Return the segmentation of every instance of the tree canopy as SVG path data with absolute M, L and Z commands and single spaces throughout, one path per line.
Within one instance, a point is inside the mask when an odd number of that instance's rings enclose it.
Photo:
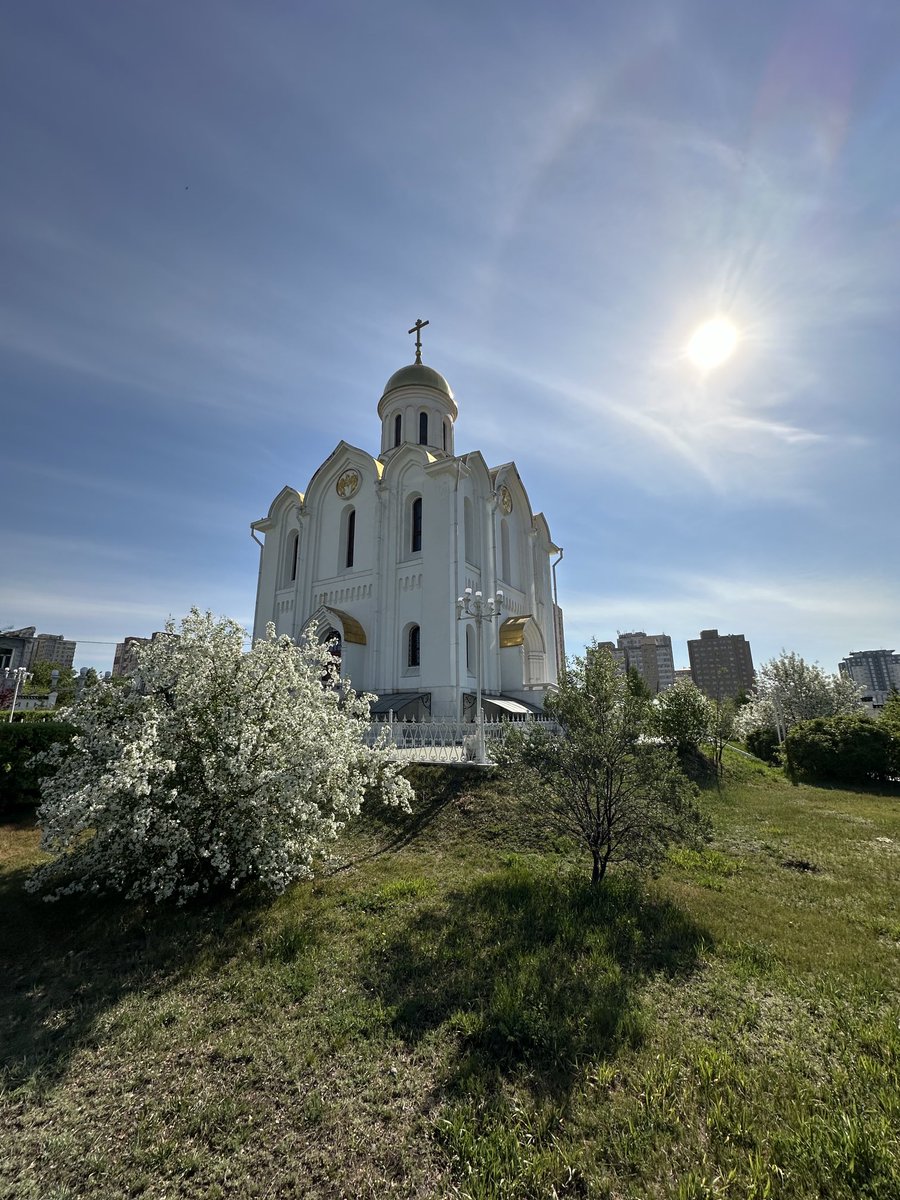
M 72 716 L 79 729 L 68 751 L 50 751 L 58 770 L 45 780 L 38 818 L 43 833 L 42 846 L 55 857 L 28 884 L 52 898 L 75 891 L 112 892 L 180 903 L 218 887 L 237 888 L 254 881 L 276 892 L 311 874 L 315 860 L 369 794 L 378 793 L 389 803 L 406 805 L 412 791 L 385 750 L 367 746 L 370 697 L 356 695 L 338 676 L 336 663 L 326 645 L 297 645 L 270 630 L 247 654 L 243 652 L 244 632 L 237 623 L 194 610 L 175 628 L 140 651 L 138 685 L 129 691 L 104 682 L 84 690 Z
M 560 677 L 558 692 L 547 697 L 546 711 L 558 724 L 559 732 L 549 732 L 536 723 L 524 732 L 512 730 L 497 757 L 516 773 L 522 785 L 558 826 L 588 849 L 592 862 L 591 884 L 600 884 L 610 864 L 628 862 L 642 869 L 655 869 L 672 842 L 693 842 L 702 837 L 706 827 L 696 803 L 696 790 L 683 775 L 674 752 L 646 736 L 652 731 L 650 700 L 632 689 L 606 649 L 593 642 L 584 656 L 570 659 Z

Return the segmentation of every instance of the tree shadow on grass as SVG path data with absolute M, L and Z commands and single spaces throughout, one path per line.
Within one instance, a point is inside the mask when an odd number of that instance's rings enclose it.
M 222 896 L 187 909 L 157 908 L 110 898 L 69 897 L 51 904 L 23 891 L 30 867 L 0 874 L 0 959 L 5 965 L 0 977 L 0 1081 L 9 1090 L 35 1079 L 44 1085 L 59 1079 L 78 1050 L 96 1043 L 98 1020 L 127 996 L 137 993 L 151 1002 L 197 971 L 211 974 L 242 953 L 258 938 L 262 916 L 272 899 L 245 894 Z
M 330 873 L 334 874 L 382 855 L 398 851 L 414 842 L 428 831 L 453 806 L 464 800 L 473 786 L 477 789 L 479 781 L 471 772 L 462 769 L 413 765 L 404 769 L 403 773 L 412 785 L 416 795 L 409 811 L 394 807 L 371 803 L 364 806 L 361 814 L 347 829 L 352 836 L 362 834 L 372 848 L 342 860 Z
M 640 1044 L 646 1026 L 639 996 L 642 983 L 655 973 L 686 974 L 693 970 L 712 937 L 669 901 L 651 897 L 633 879 L 614 877 L 592 891 L 581 876 L 557 876 L 514 861 L 509 867 L 454 893 L 440 905 L 419 914 L 372 958 L 368 981 L 395 1010 L 395 1031 L 414 1044 L 442 1026 L 457 1032 L 457 1049 L 446 1084 L 467 1091 L 491 1092 L 512 1076 L 536 1094 L 566 1097 L 586 1061 L 610 1056 L 624 1042 Z

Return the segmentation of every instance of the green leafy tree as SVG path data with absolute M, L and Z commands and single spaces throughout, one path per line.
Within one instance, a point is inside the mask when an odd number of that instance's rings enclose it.
M 29 669 L 33 678 L 25 686 L 26 693 L 33 695 L 47 695 L 55 689 L 57 693 L 57 705 L 69 704 L 76 695 L 76 675 L 73 669 L 64 667 L 52 662 L 41 661 L 33 664 Z M 53 671 L 58 671 L 58 678 L 53 680 Z
M 561 830 L 579 841 L 590 852 L 592 864 L 591 885 L 598 886 L 612 863 L 627 863 L 651 871 L 662 861 L 670 844 L 677 842 L 697 843 L 703 838 L 707 826 L 696 804 L 696 790 L 681 771 L 675 753 L 646 736 L 651 726 L 650 701 L 633 693 L 608 651 L 593 642 L 584 656 L 570 659 L 562 673 L 558 691 L 547 698 L 546 710 L 560 728 L 552 733 L 536 724 L 523 731 L 513 729 L 497 753 L 498 760 L 513 771 L 522 787 Z
M 713 716 L 712 705 L 704 693 L 691 681 L 681 680 L 656 697 L 653 708 L 653 722 L 655 730 L 664 743 L 680 755 L 698 754 L 702 743 L 708 740 Z
M 636 667 L 631 666 L 627 668 L 626 676 L 627 684 L 632 695 L 648 700 L 653 696 L 647 684 Z

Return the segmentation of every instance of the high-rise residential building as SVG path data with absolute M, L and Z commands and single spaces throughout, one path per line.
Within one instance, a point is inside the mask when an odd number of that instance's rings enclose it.
M 700 638 L 687 641 L 693 682 L 710 698 L 717 699 L 733 698 L 743 690 L 749 690 L 753 685 L 754 671 L 749 642 L 743 634 L 719 635 L 717 628 L 701 631 Z
M 77 643 L 63 638 L 60 634 L 37 634 L 34 626 L 6 632 L 0 636 L 0 667 L 11 667 L 22 666 L 29 668 L 40 662 L 48 662 L 61 669 L 72 668 Z
M 652 694 L 666 690 L 674 684 L 675 676 L 671 639 L 667 634 L 647 635 L 643 630 L 625 633 L 618 632 L 616 648 L 610 643 L 606 644 L 613 654 L 614 659 L 627 670 L 634 667 Z
M 133 675 L 138 667 L 138 652 L 140 648 L 165 635 L 157 630 L 150 638 L 130 636 L 125 638 L 123 642 L 116 645 L 112 675 L 118 677 L 125 677 Z
M 875 693 L 888 693 L 895 688 L 900 690 L 900 656 L 893 651 L 882 649 L 852 652 L 838 664 L 841 675 L 851 678 L 865 690 Z

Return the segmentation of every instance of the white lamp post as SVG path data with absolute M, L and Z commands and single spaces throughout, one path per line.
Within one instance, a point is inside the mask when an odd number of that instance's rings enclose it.
M 13 668 L 8 667 L 3 669 L 3 673 L 4 679 L 8 680 L 13 677 L 15 681 L 13 697 L 8 723 L 12 723 L 15 711 L 20 688 L 23 682 L 32 678 L 32 674 L 23 667 Z
M 476 761 L 482 765 L 486 764 L 485 744 L 482 705 L 483 638 L 482 627 L 486 621 L 490 622 L 501 613 L 504 598 L 502 590 L 498 590 L 494 596 L 484 599 L 480 590 L 473 593 L 472 587 L 467 587 L 463 595 L 458 598 L 456 604 L 457 620 L 471 620 L 475 623 L 476 637 L 476 710 L 477 742 Z

